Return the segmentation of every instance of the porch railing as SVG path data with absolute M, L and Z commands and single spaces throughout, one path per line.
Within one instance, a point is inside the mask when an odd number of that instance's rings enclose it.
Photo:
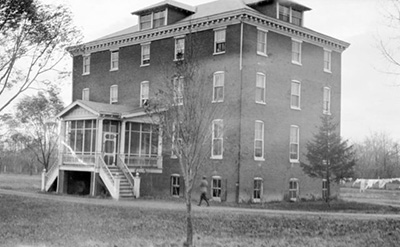
M 101 155 L 97 155 L 97 159 L 99 166 L 99 174 L 109 191 L 111 195 L 114 199 L 119 199 L 119 187 L 120 183 L 119 179 L 114 177 L 105 162 Z
M 58 160 L 57 159 L 54 163 L 45 174 L 43 180 L 44 178 L 43 184 L 44 182 L 44 188 L 42 188 L 42 190 L 47 191 L 49 190 L 56 177 L 58 176 L 58 168 L 59 168 L 58 164 Z
M 78 154 L 64 153 L 62 156 L 62 158 L 63 164 L 67 164 L 84 165 L 95 165 L 96 163 L 96 154 Z
M 157 167 L 159 158 L 158 156 L 145 157 L 133 156 L 127 156 L 126 154 L 123 160 L 124 160 L 127 167 L 143 167 L 148 168 Z
M 130 172 L 128 167 L 123 160 L 123 156 L 122 158 L 121 155 L 117 155 L 117 165 L 123 173 L 125 177 L 126 177 L 128 181 L 131 186 L 132 190 L 134 187 L 134 178 L 131 172 Z

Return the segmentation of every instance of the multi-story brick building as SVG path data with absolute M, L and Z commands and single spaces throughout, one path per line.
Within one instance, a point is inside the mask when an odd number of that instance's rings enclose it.
M 211 185 L 211 197 L 217 201 L 262 201 L 281 200 L 285 197 L 293 199 L 310 195 L 323 196 L 325 182 L 308 178 L 301 170 L 298 161 L 304 159 L 305 143 L 310 140 L 318 125 L 322 114 L 332 114 L 340 122 L 341 92 L 341 53 L 348 47 L 347 43 L 303 27 L 305 13 L 311 9 L 292 1 L 250 0 L 219 0 L 194 7 L 170 0 L 131 13 L 139 17 L 138 25 L 68 50 L 73 56 L 73 103 L 58 115 L 62 122 L 62 138 L 58 164 L 48 172 L 46 188 L 56 187 L 59 192 L 80 192 L 97 196 L 102 186 L 114 197 L 129 196 L 134 187 L 142 195 L 165 196 L 183 196 L 183 182 L 177 161 L 171 157 L 170 144 L 162 142 L 162 137 L 155 131 L 143 107 L 151 96 L 151 89 L 159 82 L 160 72 L 165 63 L 171 63 L 184 58 L 188 44 L 187 39 L 191 33 L 196 32 L 197 47 L 205 72 L 214 76 L 209 87 L 220 88 L 223 95 L 216 100 L 210 97 L 210 104 L 226 105 L 229 109 L 231 131 L 225 132 L 222 138 L 223 151 L 211 158 L 211 167 L 203 167 L 200 172 L 208 177 Z

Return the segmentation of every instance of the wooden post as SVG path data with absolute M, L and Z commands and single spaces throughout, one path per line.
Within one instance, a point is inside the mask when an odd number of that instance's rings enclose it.
M 118 200 L 120 196 L 120 178 L 115 178 L 115 186 L 116 198 L 114 199 Z
M 42 172 L 42 178 L 41 191 L 45 191 L 46 190 L 45 186 L 46 188 L 46 169 L 44 168 Z
M 141 179 L 138 172 L 137 174 L 136 172 L 136 176 L 134 176 L 134 186 L 133 190 L 135 198 L 139 198 L 140 196 L 140 183 Z

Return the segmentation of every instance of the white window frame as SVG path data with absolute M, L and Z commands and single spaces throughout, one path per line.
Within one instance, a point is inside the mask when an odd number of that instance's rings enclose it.
M 87 55 L 83 55 L 83 71 L 82 75 L 89 75 L 90 73 L 90 65 L 91 55 L 89 54 L 85 54 Z
M 115 71 L 119 69 L 119 50 L 111 50 L 110 61 L 110 71 Z
M 223 71 L 218 71 L 213 74 L 213 99 L 212 101 L 213 103 L 222 102 L 224 101 L 224 92 L 225 76 L 225 72 Z M 217 97 L 216 92 L 217 94 L 217 89 L 223 90 L 222 91 L 222 97 L 221 99 Z M 217 85 L 217 79 L 220 76 L 222 76 L 222 79 L 218 80 L 218 82 L 220 82 L 221 83 Z
M 265 131 L 264 122 L 259 120 L 256 120 L 255 123 L 254 142 L 254 159 L 259 161 L 263 161 L 265 160 L 264 155 L 264 135 Z M 258 156 L 256 155 L 257 145 L 258 142 L 261 142 L 261 156 Z M 261 127 L 261 129 L 257 129 L 257 127 Z M 261 133 L 258 132 L 261 131 Z
M 174 44 L 175 48 L 174 55 L 174 61 L 177 61 L 184 60 L 185 52 L 185 36 L 181 36 L 179 37 L 175 37 Z M 181 57 L 178 57 L 178 53 L 182 54 L 181 55 Z M 183 41 L 183 43 L 181 44 L 179 44 L 179 41 Z
M 268 56 L 267 53 L 268 35 L 268 31 L 263 29 L 258 28 L 257 31 L 257 54 L 263 56 Z M 266 43 L 260 42 L 260 36 L 262 35 Z M 258 49 L 261 47 L 263 49 Z
M 90 99 L 90 89 L 88 88 L 84 88 L 82 91 L 82 100 L 89 101 Z
M 152 28 L 157 28 L 161 27 L 166 26 L 167 22 L 167 9 L 164 10 L 155 12 L 152 13 Z M 163 13 L 164 22 L 161 24 L 163 25 L 155 26 L 155 21 L 163 18 L 160 18 L 156 19 L 156 14 L 158 13 Z
M 301 82 L 297 80 L 292 80 L 291 83 L 291 94 L 290 103 L 291 109 L 297 110 L 301 110 Z M 294 104 L 297 103 L 296 100 L 297 98 L 298 104 L 299 105 Z M 298 90 L 298 92 L 295 91 L 296 87 Z
M 112 85 L 110 88 L 110 104 L 117 103 L 118 101 L 118 85 Z
M 298 65 L 302 65 L 302 45 L 303 41 L 295 39 L 292 39 L 292 53 L 291 51 L 292 57 L 292 63 Z M 294 45 L 298 45 L 298 51 L 295 50 L 296 46 Z
M 153 13 L 149 13 L 151 14 L 147 14 L 139 17 L 139 26 L 140 30 L 143 30 L 152 29 L 153 25 Z M 142 18 L 145 16 L 149 16 L 150 20 L 150 25 L 149 27 L 145 28 L 142 27 Z M 146 21 L 147 24 L 149 21 Z
M 184 77 L 182 76 L 178 77 L 174 77 L 173 80 L 173 92 L 174 104 L 177 105 L 183 105 L 184 99 L 184 94 L 183 96 L 184 90 Z
M 167 25 L 168 9 L 166 9 L 162 11 L 152 12 L 146 15 L 140 16 L 139 19 L 139 26 L 140 30 L 147 30 L 149 29 L 161 27 Z M 155 14 L 160 12 L 164 12 L 164 21 L 163 25 L 162 25 L 155 27 Z M 146 28 L 143 28 L 142 25 L 142 17 L 144 16 L 149 16 L 149 18 L 150 20 L 146 22 L 146 23 L 150 22 L 150 26 Z
M 170 183 L 171 189 L 171 196 L 176 197 L 180 197 L 181 193 L 181 181 L 180 177 L 182 177 L 178 174 L 171 174 L 171 185 Z M 177 188 L 178 192 L 178 195 L 174 194 L 175 190 L 173 189 Z M 177 180 L 178 183 L 176 183 Z M 175 178 L 175 181 L 174 180 Z
M 149 81 L 143 81 L 142 83 L 141 81 L 140 92 L 140 107 L 141 107 L 145 106 L 148 102 L 149 98 Z
M 221 119 L 216 119 L 212 121 L 212 134 L 211 153 L 211 158 L 214 159 L 223 159 L 223 154 L 224 150 L 223 145 L 223 127 L 224 129 L 223 120 Z M 218 141 L 221 143 L 221 147 L 220 154 L 216 155 L 214 155 L 214 144 L 217 140 Z M 221 132 L 222 133 L 218 133 L 217 132 L 218 136 L 215 135 L 215 129 L 218 124 Z
M 219 176 L 213 176 L 211 182 L 211 198 L 215 201 L 221 202 L 222 188 L 222 178 Z M 219 181 L 219 188 L 218 186 L 218 182 L 216 187 L 214 184 L 214 181 Z M 219 193 L 219 196 L 214 196 L 214 192 L 218 192 L 216 194 L 218 195 Z
M 226 27 L 224 28 L 218 29 L 214 29 L 214 55 L 223 54 L 226 52 Z M 217 51 L 217 48 L 218 44 L 224 44 L 224 50 L 222 51 Z M 217 35 L 221 33 L 223 33 L 223 38 L 219 37 L 219 35 Z
M 328 194 L 328 186 L 327 179 L 322 179 L 322 198 L 325 199 L 327 198 Z
M 256 87 L 255 102 L 259 104 L 266 104 L 266 75 L 263 73 L 258 72 L 256 75 Z M 263 92 L 261 94 L 262 98 L 260 102 L 257 98 L 257 91 L 260 90 Z M 260 82 L 259 79 L 262 79 Z M 260 84 L 261 82 L 261 86 Z
M 278 3 L 277 4 L 277 19 L 281 20 L 282 21 L 292 23 L 294 25 L 299 26 L 303 26 L 304 20 L 304 13 L 300 11 L 296 10 L 292 10 L 294 9 L 291 7 L 285 6 Z M 280 19 L 280 7 L 283 7 L 289 10 L 288 15 L 289 19 L 288 21 Z M 299 25 L 294 23 L 293 20 L 293 11 L 296 11 L 301 13 L 301 20 L 299 24 Z
M 299 180 L 296 178 L 291 178 L 289 181 L 289 199 L 292 201 L 297 201 L 299 197 Z M 293 188 L 292 183 L 296 185 L 295 188 Z M 293 196 L 294 195 L 296 196 Z
M 328 115 L 332 114 L 331 113 L 331 88 L 329 87 L 324 87 L 323 90 L 323 114 Z
M 141 67 L 148 66 L 150 65 L 151 55 L 151 43 L 143 43 L 145 44 L 141 44 Z M 145 55 L 145 51 L 147 50 L 148 47 L 148 54 L 146 53 Z
M 324 49 L 324 72 L 331 73 L 331 67 L 332 55 L 332 51 L 327 49 Z
M 253 181 L 253 193 L 252 198 L 254 203 L 260 203 L 263 196 L 263 179 L 259 177 L 255 177 Z M 260 182 L 260 189 L 256 188 L 256 181 L 259 182 Z M 255 196 L 257 190 L 259 193 L 259 198 L 256 198 Z
M 295 125 L 291 125 L 290 128 L 290 137 L 289 154 L 289 158 L 291 163 L 298 163 L 299 161 L 299 153 L 300 147 L 299 149 L 300 137 L 300 131 L 299 126 Z M 292 145 L 296 145 L 296 153 L 295 153 L 297 157 L 296 158 L 292 158 Z M 294 135 L 295 133 L 295 137 Z

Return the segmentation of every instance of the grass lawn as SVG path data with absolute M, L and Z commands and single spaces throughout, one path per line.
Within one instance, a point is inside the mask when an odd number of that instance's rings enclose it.
M 10 189 L 22 191 L 40 191 L 41 189 L 41 176 L 39 175 L 33 175 L 33 176 L 22 174 L 0 174 L 0 189 Z
M 184 211 L 168 209 L 137 208 L 110 206 L 103 206 L 20 197 L 13 195 L 0 195 L 0 246 L 119 246 L 181 246 L 185 235 L 185 224 Z M 196 246 L 370 246 L 397 246 L 400 242 L 400 221 L 389 219 L 375 219 L 365 220 L 346 218 L 340 215 L 336 218 L 320 216 L 303 216 L 299 215 L 273 216 L 266 214 L 242 213 L 217 210 L 209 210 L 195 211 L 194 221 Z

